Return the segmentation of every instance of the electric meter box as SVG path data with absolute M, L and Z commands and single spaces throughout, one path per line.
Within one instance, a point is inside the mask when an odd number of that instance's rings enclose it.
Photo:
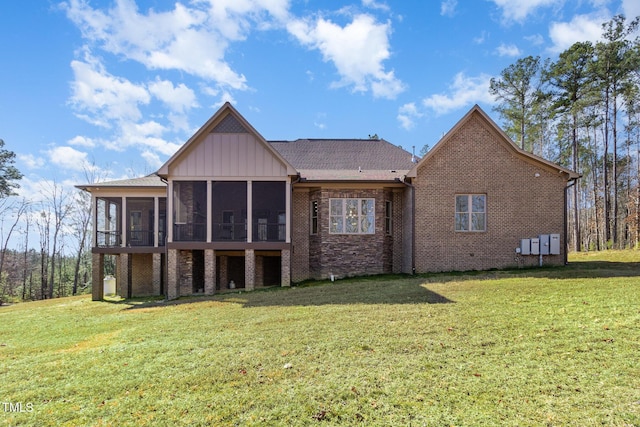
M 543 255 L 548 255 L 550 254 L 549 249 L 549 234 L 539 235 L 539 240 L 540 254 Z
M 531 240 L 530 238 L 531 248 L 530 254 L 533 255 L 539 255 L 540 253 L 540 242 L 539 238 L 532 238 Z
M 550 236 L 549 251 L 551 255 L 559 255 L 560 253 L 560 235 L 558 234 L 550 234 Z
M 520 244 L 520 254 L 523 255 L 530 255 L 531 253 L 531 243 L 530 239 L 521 239 Z

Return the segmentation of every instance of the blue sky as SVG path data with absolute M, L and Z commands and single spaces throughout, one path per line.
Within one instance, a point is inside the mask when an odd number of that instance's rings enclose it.
M 85 183 L 83 169 L 92 168 L 103 178 L 115 179 L 152 173 L 226 101 L 230 101 L 267 140 L 306 138 L 365 138 L 374 133 L 408 150 L 434 144 L 476 103 L 497 120 L 488 91 L 489 79 L 520 58 L 532 54 L 552 58 L 575 42 L 600 38 L 601 24 L 620 12 L 629 18 L 640 15 L 640 1 L 485 0 L 403 1 L 380 0 L 326 1 L 302 0 L 65 0 L 4 1 L 0 5 L 2 60 L 0 71 L 0 138 L 18 155 L 17 166 L 25 174 L 21 191 L 26 197 L 38 192 L 44 182 L 54 180 L 62 184 Z

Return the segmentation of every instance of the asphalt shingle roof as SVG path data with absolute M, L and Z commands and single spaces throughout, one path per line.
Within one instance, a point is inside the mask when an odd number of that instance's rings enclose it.
M 414 165 L 411 153 L 382 139 L 300 139 L 293 141 L 270 141 L 271 146 L 279 152 L 295 169 L 299 171 L 303 179 L 312 180 L 393 180 L 401 177 L 409 171 Z

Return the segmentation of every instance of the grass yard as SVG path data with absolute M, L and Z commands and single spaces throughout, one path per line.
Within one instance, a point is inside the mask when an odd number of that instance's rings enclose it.
M 569 267 L 400 277 L 380 277 L 308 284 L 298 287 L 185 299 L 169 303 L 159 300 L 93 302 L 86 296 L 22 304 L 0 308 L 0 425 L 77 426 L 319 425 L 442 426 L 640 426 L 640 251 L 572 255 Z

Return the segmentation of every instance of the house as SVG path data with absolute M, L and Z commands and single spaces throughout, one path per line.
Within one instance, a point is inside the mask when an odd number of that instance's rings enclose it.
M 77 186 L 92 194 L 94 228 L 93 241 L 93 299 L 103 299 L 106 263 L 115 274 L 117 293 L 123 297 L 161 295 L 171 299 L 186 295 L 209 294 L 228 289 L 252 289 L 265 286 L 288 286 L 293 282 L 360 275 L 486 269 L 539 264 L 538 235 L 550 236 L 553 250 L 545 252 L 544 264 L 559 265 L 566 263 L 566 191 L 580 175 L 519 149 L 481 109 L 475 105 L 419 162 L 408 152 L 381 139 L 267 141 L 231 104 L 224 104 L 153 176 Z

